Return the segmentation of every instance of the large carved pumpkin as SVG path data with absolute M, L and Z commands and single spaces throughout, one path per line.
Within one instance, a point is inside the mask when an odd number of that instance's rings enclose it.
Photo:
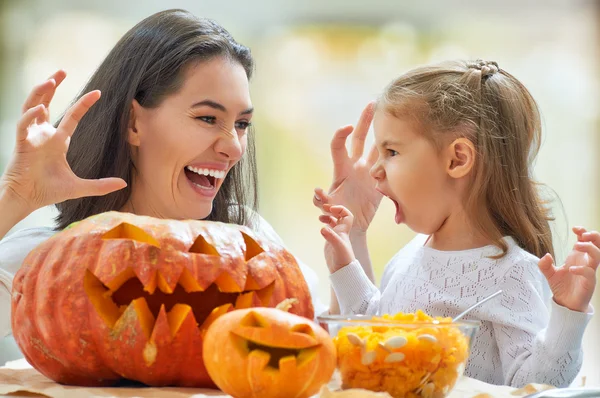
M 318 325 L 306 319 L 275 308 L 252 308 L 233 311 L 217 319 L 207 331 L 204 343 L 204 362 L 211 377 L 221 390 L 237 398 L 306 398 L 318 393 L 321 386 L 329 381 L 336 367 L 336 353 L 334 344 L 328 333 Z
M 214 387 L 202 361 L 202 342 L 207 329 L 218 317 L 234 309 L 263 306 L 273 307 L 286 298 L 299 299 L 292 312 L 313 320 L 313 309 L 307 285 L 293 256 L 276 244 L 261 239 L 246 227 L 215 222 L 163 220 L 119 212 L 108 212 L 88 218 L 57 234 L 37 247 L 28 255 L 14 280 L 12 299 L 12 326 L 14 337 L 29 363 L 46 376 L 60 383 L 78 385 L 111 385 L 124 378 L 155 386 L 168 385 Z

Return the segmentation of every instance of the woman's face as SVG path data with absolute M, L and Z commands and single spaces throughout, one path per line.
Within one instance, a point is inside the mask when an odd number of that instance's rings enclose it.
M 210 214 L 215 196 L 229 170 L 240 160 L 246 149 L 248 132 L 253 110 L 249 92 L 249 84 L 244 68 L 239 64 L 224 57 L 220 57 L 193 64 L 184 71 L 184 83 L 177 93 L 166 96 L 157 108 L 144 108 L 134 100 L 128 135 L 135 166 L 131 198 L 122 210 L 162 218 L 183 219 L 203 219 Z

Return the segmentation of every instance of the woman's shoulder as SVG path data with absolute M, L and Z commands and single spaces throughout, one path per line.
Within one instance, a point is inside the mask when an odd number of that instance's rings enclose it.
M 0 242 L 0 268 L 14 275 L 16 271 L 21 265 L 26 256 L 37 246 L 48 239 L 57 232 L 51 227 L 33 227 L 16 231 L 3 238 Z
M 285 246 L 283 240 L 276 232 L 272 226 L 255 210 L 248 206 L 242 206 L 247 217 L 245 226 L 249 228 L 258 235 L 263 238 L 276 243 L 282 246 Z M 231 215 L 237 215 L 240 209 L 240 205 L 234 204 L 229 204 L 229 211 Z
M 38 244 L 54 235 L 57 231 L 51 227 L 47 226 L 40 227 L 32 227 L 19 230 L 10 233 L 1 240 L 0 241 L 0 250 L 7 247 L 11 247 L 23 245 L 33 245 Z

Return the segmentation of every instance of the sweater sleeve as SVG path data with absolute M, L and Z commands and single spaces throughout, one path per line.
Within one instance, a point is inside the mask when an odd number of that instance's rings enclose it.
M 6 237 L 0 241 L 0 338 L 4 337 L 11 334 L 11 297 L 12 283 L 15 275 L 20 268 L 25 258 L 31 250 L 54 234 L 54 231 L 48 227 L 41 227 L 39 228 L 30 228 L 16 232 Z
M 412 259 L 417 249 L 422 246 L 428 236 L 422 235 L 418 235 L 394 255 L 386 265 L 380 283 L 381 288 L 379 289 L 373 284 L 367 276 L 358 260 L 356 260 L 330 275 L 330 282 L 338 298 L 341 314 L 362 314 L 379 315 L 381 296 L 381 292 L 385 291 L 393 276 L 400 264 L 406 259 Z
M 485 315 L 492 323 L 502 365 L 504 384 L 519 387 L 531 382 L 549 384 L 559 387 L 565 387 L 571 384 L 581 368 L 583 359 L 582 342 L 584 331 L 593 313 L 579 313 L 560 306 L 550 299 L 550 308 L 547 307 L 543 292 L 543 287 L 546 281 L 539 271 L 536 263 L 530 259 L 523 259 L 506 273 L 502 280 L 503 296 L 498 306 L 488 306 L 489 310 Z
M 330 275 L 331 284 L 339 301 L 341 315 L 356 314 L 376 314 L 378 309 L 381 296 L 380 292 L 367 276 L 357 259 Z

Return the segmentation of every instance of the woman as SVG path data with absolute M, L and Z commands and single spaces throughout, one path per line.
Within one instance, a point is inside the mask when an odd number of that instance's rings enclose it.
M 71 223 L 101 212 L 116 210 L 161 218 L 214 220 L 248 226 L 268 239 L 282 243 L 276 232 L 255 212 L 257 199 L 254 139 L 250 129 L 253 110 L 248 85 L 254 63 L 249 49 L 235 42 L 228 32 L 212 21 L 198 18 L 182 10 L 168 10 L 153 15 L 142 21 L 125 34 L 98 68 L 74 104 L 54 127 L 50 123 L 48 108 L 56 89 L 67 75 L 61 70 L 34 89 L 25 102 L 22 117 L 18 124 L 16 147 L 12 158 L 0 181 L 0 238 L 32 211 L 55 203 L 59 211 L 56 228 L 34 228 L 14 233 L 0 241 L 0 338 L 10 333 L 10 294 L 12 279 L 26 256 L 34 247 Z M 310 288 L 316 315 L 326 309 L 317 298 L 317 275 L 301 262 L 300 267 Z

